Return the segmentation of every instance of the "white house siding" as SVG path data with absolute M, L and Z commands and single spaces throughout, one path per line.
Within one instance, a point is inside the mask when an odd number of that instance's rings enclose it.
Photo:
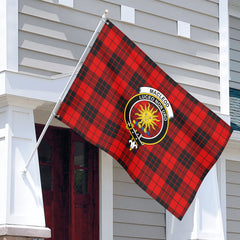
M 19 0 L 19 71 L 49 76 L 68 73 L 72 71 L 83 51 L 105 9 L 109 9 L 109 18 L 173 78 L 200 100 L 216 112 L 220 112 L 219 50 L 218 0 L 197 0 L 193 1 L 185 0 L 102 0 L 74 0 L 74 7 L 70 8 L 59 5 L 57 0 Z M 114 240 L 128 240 L 165 239 L 165 210 L 140 189 L 128 176 L 120 165 L 114 163 Z M 135 8 L 135 24 L 121 22 L 121 4 Z M 177 33 L 177 21 L 182 21 L 190 24 L 191 35 L 190 39 L 179 37 Z M 34 115 L 38 117 L 38 109 Z
M 226 184 L 226 190 L 227 198 L 226 202 L 227 206 L 227 240 L 239 240 L 240 238 L 240 161 L 232 161 L 228 160 L 226 164 L 227 171 L 226 176 L 227 183 Z
M 165 216 L 165 211 L 163 207 L 162 207 L 139 187 L 135 184 L 133 180 L 129 177 L 125 170 L 116 162 L 114 162 L 114 181 L 113 185 L 114 201 L 114 229 L 113 227 L 114 240 L 145 240 L 149 239 L 154 240 L 162 240 L 166 239 L 166 234 L 165 229 L 166 225 Z
M 133 0 L 129 1 L 101 0 L 84 0 L 86 1 L 74 0 L 74 9 L 61 6 L 52 0 L 45 1 L 19 0 L 19 70 L 45 75 L 54 75 L 60 73 L 68 73 L 72 71 L 77 62 L 97 23 L 99 18 L 103 13 L 106 8 L 109 9 L 109 18 L 132 39 L 155 61 L 172 77 L 181 84 L 202 102 L 206 104 L 214 110 L 219 111 L 219 88 L 218 23 L 218 1 L 196 0 L 198 1 L 181 1 L 173 0 L 169 1 L 151 0 Z M 136 9 L 136 24 L 134 25 L 120 22 L 120 4 L 125 4 Z M 177 36 L 177 20 L 186 22 L 191 24 L 191 39 L 185 39 Z
M 230 16 L 229 26 L 230 26 L 230 72 L 231 79 L 230 82 L 230 87 L 236 89 L 240 90 L 240 14 L 238 18 Z

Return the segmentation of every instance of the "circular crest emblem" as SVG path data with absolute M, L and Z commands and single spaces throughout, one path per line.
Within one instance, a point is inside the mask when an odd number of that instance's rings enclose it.
M 124 116 L 126 127 L 129 131 L 131 135 L 131 137 L 129 141 L 130 145 L 130 151 L 134 148 L 138 149 L 138 146 L 145 145 L 151 145 L 159 143 L 166 135 L 169 127 L 169 120 L 173 115 L 172 109 L 170 104 L 166 97 L 161 93 L 155 89 L 147 87 L 140 88 L 140 93 L 132 97 L 128 102 L 125 107 Z

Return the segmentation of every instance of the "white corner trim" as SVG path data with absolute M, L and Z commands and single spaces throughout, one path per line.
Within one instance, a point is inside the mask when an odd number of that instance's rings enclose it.
M 229 103 L 229 81 L 230 73 L 229 52 L 229 23 L 228 4 L 228 0 L 219 0 L 219 46 L 220 74 L 220 110 L 221 114 L 229 115 L 230 110 Z
M 0 13 L 1 18 L 0 25 L 0 53 L 1 51 L 0 58 L 0 71 L 3 70 L 7 70 L 18 71 L 18 0 L 2 0 L 1 2 Z
M 130 23 L 135 24 L 135 8 L 130 7 L 123 5 L 121 5 L 121 21 L 122 21 Z
M 99 154 L 100 166 L 100 175 L 99 173 L 100 179 L 100 220 L 100 240 L 113 240 L 113 158 L 102 150 L 101 149 Z
M 185 38 L 191 39 L 189 38 L 191 37 L 190 30 L 190 23 L 185 22 L 181 21 L 177 21 L 177 28 L 178 36 Z

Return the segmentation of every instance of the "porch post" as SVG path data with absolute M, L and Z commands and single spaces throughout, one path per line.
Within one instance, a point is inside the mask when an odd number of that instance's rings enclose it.
M 0 104 L 0 184 L 0 190 L 1 194 L 0 201 L 0 240 L 22 240 L 34 238 L 46 238 L 50 237 L 50 230 L 45 227 L 45 222 L 39 169 L 38 156 L 36 154 L 27 174 L 22 174 L 22 170 L 31 151 L 36 141 L 33 111 L 35 102 L 11 96 L 2 96 Z

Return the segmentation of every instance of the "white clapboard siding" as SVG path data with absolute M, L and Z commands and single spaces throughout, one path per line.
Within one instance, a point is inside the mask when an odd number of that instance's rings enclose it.
M 166 232 L 165 211 L 163 207 L 153 199 L 139 187 L 132 180 L 124 169 L 115 161 L 114 164 L 114 186 L 113 190 L 114 196 L 114 240 L 125 240 L 127 239 L 132 240 L 155 239 L 157 240 L 166 239 Z
M 137 10 L 149 13 L 151 16 L 151 14 L 168 19 L 185 21 L 199 27 L 208 29 L 212 31 L 218 31 L 218 4 L 207 1 L 203 1 L 199 0 L 193 2 L 195 3 L 191 5 L 194 6 L 194 10 L 190 8 L 186 7 L 186 8 L 182 5 L 180 1 L 175 0 L 175 4 L 170 4 L 169 1 L 155 0 L 128 0 L 127 5 L 136 9 Z M 111 3 L 116 4 L 121 4 L 126 5 L 126 0 L 120 0 L 117 1 L 113 0 L 102 0 L 102 1 Z M 212 8 L 212 14 L 206 14 L 207 8 Z M 202 2 L 206 3 L 205 4 L 205 8 L 202 7 Z M 189 5 L 186 2 L 188 1 L 185 1 L 185 5 Z
M 219 111 L 219 91 L 220 87 L 219 78 L 219 57 L 218 34 L 218 1 L 214 0 L 179 1 L 177 0 L 130 0 L 126 2 L 125 0 L 100 0 L 74 1 L 74 7 L 70 8 L 59 5 L 57 0 L 19 0 L 19 70 L 49 76 L 64 73 L 68 73 L 72 71 L 92 34 L 99 20 L 105 9 L 109 9 L 109 18 L 156 62 L 161 67 L 172 77 L 183 86 L 190 90 L 193 95 L 208 106 L 215 111 Z M 135 24 L 129 24 L 120 21 L 121 4 L 130 6 L 135 8 L 135 13 L 136 19 Z M 191 27 L 191 39 L 185 39 L 177 36 L 177 20 L 190 23 Z
M 240 238 L 240 162 L 236 161 L 232 161 L 228 160 L 226 165 L 227 169 L 226 181 L 227 201 L 226 200 L 227 206 L 227 240 L 239 240 Z
M 239 89 L 240 91 L 240 15 L 239 18 L 238 18 L 230 16 L 230 62 L 230 74 L 231 78 L 230 85 L 231 88 Z

